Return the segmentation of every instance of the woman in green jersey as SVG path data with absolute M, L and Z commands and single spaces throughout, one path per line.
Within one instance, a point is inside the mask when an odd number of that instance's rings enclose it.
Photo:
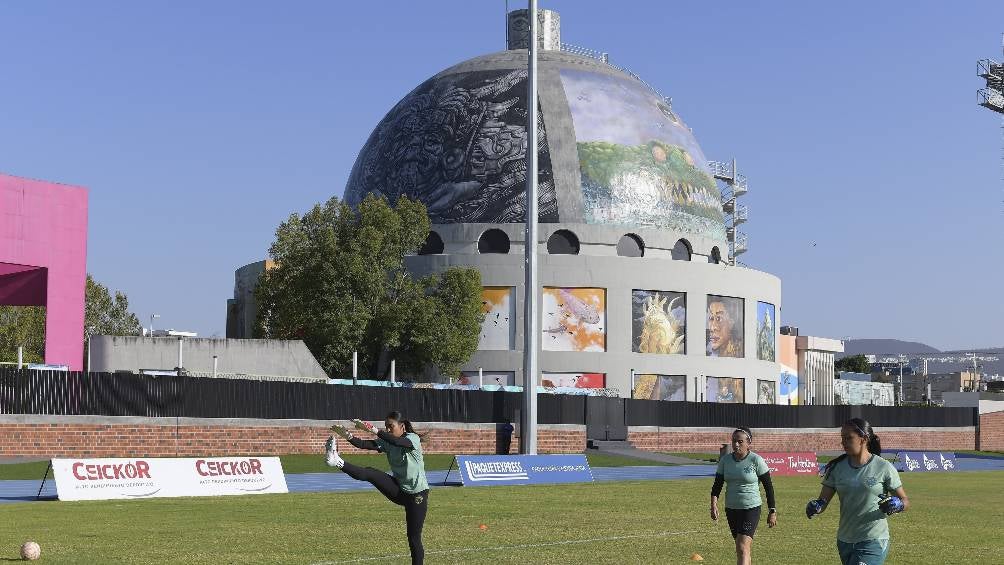
M 732 434 L 731 441 L 733 452 L 720 458 L 711 493 L 711 519 L 717 522 L 719 516 L 718 501 L 723 485 L 727 485 L 725 507 L 726 515 L 735 544 L 737 560 L 737 565 L 750 565 L 752 541 L 761 515 L 761 501 L 759 485 L 763 483 L 768 505 L 768 526 L 772 528 L 777 524 L 776 502 L 768 467 L 763 458 L 751 451 L 752 434 L 748 428 L 739 427 Z
M 337 467 L 354 479 L 369 482 L 391 501 L 405 508 L 407 535 L 413 565 L 421 565 L 424 560 L 424 549 L 421 538 L 428 507 L 429 487 L 426 476 L 420 437 L 412 427 L 411 423 L 395 411 L 388 414 L 384 423 L 386 428 L 379 430 L 368 422 L 353 420 L 356 428 L 375 436 L 373 440 L 364 440 L 354 436 L 345 427 L 338 425 L 332 426 L 332 430 L 357 448 L 385 452 L 392 471 L 391 475 L 370 467 L 361 467 L 343 460 L 338 454 L 334 437 L 329 437 L 326 444 L 326 462 L 329 466 Z
M 907 510 L 910 504 L 897 471 L 893 464 L 881 458 L 881 443 L 868 421 L 853 417 L 841 427 L 841 442 L 845 453 L 831 461 L 826 467 L 819 498 L 808 502 L 805 515 L 810 518 L 823 512 L 835 493 L 840 499 L 840 517 L 837 535 L 837 546 L 842 565 L 883 565 L 889 550 L 890 537 L 887 516 Z

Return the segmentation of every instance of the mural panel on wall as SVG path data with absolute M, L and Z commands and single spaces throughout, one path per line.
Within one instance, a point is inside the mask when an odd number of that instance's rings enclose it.
M 764 380 L 757 380 L 757 404 L 776 404 L 776 385 L 774 381 Z
M 543 372 L 541 378 L 541 386 L 548 387 L 591 388 L 604 388 L 605 384 L 605 374 L 601 373 L 553 373 Z
M 706 351 L 708 356 L 719 357 L 744 357 L 744 299 L 722 296 L 708 295 L 707 302 Z
M 426 81 L 401 100 L 380 122 L 367 141 L 353 167 L 345 192 L 346 203 L 356 206 L 368 192 L 385 196 L 393 203 L 401 195 L 424 202 L 432 223 L 476 222 L 481 223 L 525 222 L 526 83 L 527 71 L 523 69 L 459 73 Z M 552 171 L 543 119 L 538 110 L 539 221 L 558 222 L 558 214 Z
M 682 354 L 686 353 L 686 293 L 664 291 L 632 290 L 632 351 L 642 353 Z
M 776 361 L 775 344 L 775 309 L 774 305 L 763 302 L 757 302 L 757 328 L 756 332 L 757 354 L 759 360 L 772 361 Z
M 686 401 L 686 375 L 635 374 L 634 386 L 632 392 L 632 398 L 639 399 L 670 401 Z
M 795 336 L 780 335 L 779 340 L 779 354 L 778 361 L 780 365 L 781 371 L 779 378 L 779 388 L 780 404 L 795 405 L 799 404 L 796 341 Z
M 636 81 L 586 70 L 562 69 L 560 74 L 571 112 L 576 138 L 582 184 L 584 220 L 588 223 L 639 225 L 666 228 L 723 239 L 725 232 L 720 192 L 693 134 L 680 120 L 661 96 Z
M 740 378 L 706 377 L 706 390 L 705 397 L 707 402 L 728 403 L 744 403 L 744 379 Z
M 606 342 L 605 305 L 605 288 L 565 288 L 545 287 L 543 291 L 541 348 L 546 351 L 605 351 Z
M 514 350 L 515 332 L 515 303 L 513 287 L 483 287 L 482 294 L 482 311 L 485 315 L 482 325 L 479 341 L 478 350 Z
M 482 374 L 483 385 L 515 386 L 515 372 L 509 371 L 483 371 Z M 478 371 L 463 371 L 457 384 L 468 385 L 478 385 Z

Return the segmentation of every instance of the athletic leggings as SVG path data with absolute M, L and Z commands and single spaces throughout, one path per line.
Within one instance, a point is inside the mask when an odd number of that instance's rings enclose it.
M 391 501 L 405 508 L 408 541 L 413 565 L 422 565 L 424 561 L 424 549 L 421 537 L 428 506 L 429 489 L 413 494 L 404 492 L 394 477 L 371 467 L 361 467 L 346 461 L 342 469 L 344 473 L 357 480 L 369 482 Z

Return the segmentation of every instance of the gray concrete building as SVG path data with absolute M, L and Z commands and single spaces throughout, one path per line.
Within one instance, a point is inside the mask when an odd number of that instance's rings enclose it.
M 226 338 L 249 339 L 254 337 L 254 331 L 257 313 L 257 306 L 254 293 L 258 280 L 265 271 L 274 267 L 275 263 L 270 260 L 263 260 L 244 265 L 235 271 L 234 297 L 227 300 Z

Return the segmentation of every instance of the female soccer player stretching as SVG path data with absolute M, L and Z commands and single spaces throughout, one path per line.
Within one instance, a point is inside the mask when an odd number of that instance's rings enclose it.
M 748 428 L 739 427 L 732 434 L 731 441 L 733 453 L 720 458 L 711 493 L 711 518 L 715 521 L 719 519 L 718 500 L 723 484 L 727 484 L 725 509 L 730 529 L 735 542 L 737 565 L 750 565 L 752 540 L 760 518 L 762 501 L 760 497 L 759 482 L 763 482 L 769 510 L 767 522 L 769 527 L 774 527 L 777 522 L 775 497 L 768 467 L 763 458 L 751 451 L 752 434 Z
M 841 443 L 845 453 L 827 464 L 819 498 L 808 502 L 805 515 L 810 518 L 823 512 L 835 493 L 840 497 L 840 517 L 837 535 L 837 546 L 842 565 L 882 565 L 888 553 L 890 538 L 887 516 L 909 509 L 909 502 L 898 473 L 893 464 L 881 458 L 881 445 L 870 424 L 861 418 L 851 418 L 841 427 Z
M 337 467 L 354 479 L 369 482 L 391 501 L 405 508 L 407 535 L 413 565 L 421 565 L 424 560 L 424 549 L 421 538 L 428 507 L 429 487 L 426 476 L 420 437 L 413 429 L 411 423 L 395 411 L 388 414 L 385 420 L 385 429 L 378 431 L 372 424 L 358 420 L 353 420 L 357 429 L 375 435 L 375 439 L 365 440 L 355 437 L 345 427 L 338 425 L 332 426 L 332 431 L 344 438 L 357 448 L 380 451 L 386 454 L 392 471 L 392 476 L 371 467 L 364 468 L 343 460 L 338 453 L 334 437 L 329 437 L 326 444 L 326 462 L 329 466 Z

